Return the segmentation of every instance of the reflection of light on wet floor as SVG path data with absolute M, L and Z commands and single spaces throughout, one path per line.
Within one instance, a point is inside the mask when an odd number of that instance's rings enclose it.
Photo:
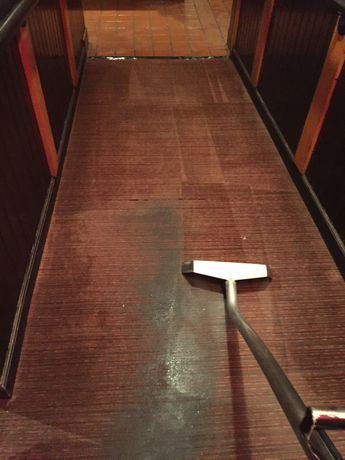
M 186 335 L 187 331 L 182 331 L 177 337 L 174 347 L 167 355 L 166 361 L 167 373 L 167 380 L 168 388 L 182 394 L 196 395 L 200 393 L 201 375 L 201 369 L 199 369 L 199 365 L 195 358 L 198 354 L 194 340 L 189 336 Z

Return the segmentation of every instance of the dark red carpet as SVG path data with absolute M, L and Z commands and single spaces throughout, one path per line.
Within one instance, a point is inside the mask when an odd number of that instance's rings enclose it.
M 242 339 L 231 329 L 226 329 L 222 294 L 192 286 L 180 273 L 181 262 L 192 258 L 269 263 L 273 273 L 273 282 L 243 283 L 239 289 L 239 304 L 246 317 L 271 348 L 307 404 L 344 406 L 345 366 L 345 285 L 288 175 L 267 132 L 229 61 L 139 61 L 91 61 L 87 65 L 76 117 L 52 223 L 35 289 L 13 399 L 1 404 L 0 459 L 197 459 L 301 459 L 305 457 L 270 389 Z M 337 445 L 345 452 L 345 436 Z

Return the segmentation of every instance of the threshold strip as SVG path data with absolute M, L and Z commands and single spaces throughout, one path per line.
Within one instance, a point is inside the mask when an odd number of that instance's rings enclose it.
M 193 57 L 183 56 L 91 56 L 87 58 L 90 60 L 115 60 L 113 61 L 120 60 L 143 60 L 147 59 L 154 60 L 163 60 L 161 59 L 168 60 L 193 60 L 191 61 L 200 60 L 215 60 L 213 59 L 222 60 L 227 60 L 230 58 L 227 56 L 197 56 Z

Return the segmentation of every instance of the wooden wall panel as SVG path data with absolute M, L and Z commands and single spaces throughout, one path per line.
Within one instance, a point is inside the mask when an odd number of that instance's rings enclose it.
M 58 149 L 69 104 L 70 99 L 72 95 L 73 87 L 69 71 L 63 34 L 58 0 L 41 0 L 31 14 L 28 20 L 39 71 L 42 86 L 56 146 Z
M 345 65 L 338 80 L 338 81 L 313 155 L 306 174 L 313 188 L 344 243 L 345 241 L 345 132 L 344 126 L 345 114 Z
M 294 161 L 301 174 L 305 173 L 312 155 L 322 127 L 324 119 L 328 110 L 330 101 L 333 95 L 337 80 L 344 64 L 345 48 L 345 36 L 339 34 L 339 27 L 340 23 L 337 23 L 323 67 L 321 75 L 316 89 L 313 98 L 305 123 L 301 137 L 299 141 L 295 155 Z
M 76 65 L 78 66 L 82 51 L 83 47 L 83 42 L 85 31 L 84 14 L 81 0 L 66 0 L 68 15 L 72 36 L 74 52 L 76 61 Z
M 29 259 L 42 209 L 50 179 L 49 171 L 29 95 L 16 41 L 14 39 L 0 55 L 0 134 L 1 156 L 0 181 L 0 370 L 4 363 L 19 295 L 25 272 Z
M 254 57 L 252 65 L 251 74 L 251 80 L 254 87 L 256 87 L 258 83 L 260 77 L 263 59 L 267 42 L 268 35 L 270 28 L 273 10 L 275 4 L 275 0 L 265 0 L 262 10 L 259 28 L 257 36 L 257 40 Z
M 29 29 L 27 25 L 21 27 L 18 38 L 18 47 L 21 60 L 32 104 L 35 114 L 38 127 L 40 132 L 44 150 L 48 163 L 51 175 L 56 178 L 58 166 L 58 159 L 48 114 L 42 88 Z
M 0 6 L 0 17 L 4 17 L 10 11 L 13 6 L 13 0 L 2 0 Z
M 287 2 L 283 0 L 276 0 L 268 40 L 258 87 L 260 93 L 289 145 L 290 149 L 294 152 L 297 146 L 327 52 L 337 18 L 337 11 L 331 8 L 329 3 L 322 0 L 291 0 Z
M 257 41 L 262 9 L 264 4 L 264 0 L 242 0 L 236 41 L 235 48 L 246 68 L 249 73 L 251 72 Z

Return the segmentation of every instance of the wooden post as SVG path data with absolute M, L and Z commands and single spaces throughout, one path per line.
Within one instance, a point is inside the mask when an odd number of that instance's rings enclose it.
M 78 76 L 75 59 L 74 52 L 72 36 L 68 15 L 66 3 L 66 0 L 59 0 L 59 5 L 61 21 L 64 39 L 64 41 L 69 70 L 70 75 L 73 87 L 77 87 L 78 83 Z
M 251 75 L 251 80 L 254 87 L 258 86 L 258 83 L 261 71 L 263 59 L 267 41 L 270 26 L 275 0 L 265 0 L 262 12 L 256 47 L 253 63 Z
M 322 127 L 337 80 L 344 64 L 345 50 L 345 37 L 338 34 L 338 23 L 334 32 L 323 67 L 304 126 L 303 130 L 296 152 L 294 161 L 299 171 L 304 174 L 307 168 L 311 158 Z
M 18 47 L 31 99 L 38 126 L 42 141 L 50 172 L 53 177 L 56 177 L 58 166 L 58 158 L 49 118 L 42 88 L 34 51 L 28 26 L 26 25 L 21 27 L 18 40 Z
M 241 5 L 241 0 L 233 0 L 231 15 L 228 36 L 228 46 L 230 53 L 231 54 L 236 42 L 237 35 L 240 15 Z

